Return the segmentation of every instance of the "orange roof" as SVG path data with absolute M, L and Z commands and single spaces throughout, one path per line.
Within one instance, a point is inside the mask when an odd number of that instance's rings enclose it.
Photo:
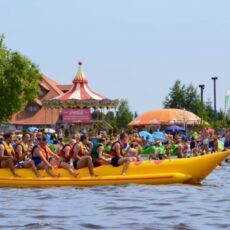
M 176 124 L 187 124 L 191 125 L 193 124 L 197 124 L 201 122 L 201 120 L 198 116 L 193 113 L 189 111 L 177 109 L 156 109 L 158 110 L 153 110 L 142 114 L 136 118 L 128 125 L 133 126 L 151 126 L 163 124 L 167 125 Z
M 62 92 L 66 92 L 69 91 L 72 86 L 73 85 L 57 85 L 57 86 Z
M 50 85 L 48 86 L 50 86 L 57 92 L 55 93 L 62 94 L 64 93 L 58 88 L 59 83 L 56 82 L 47 77 L 48 76 L 43 75 L 44 80 Z
M 53 124 L 57 123 L 57 122 L 59 118 L 59 110 L 52 109 L 54 110 L 51 111 L 50 109 L 46 109 L 42 106 L 42 102 L 41 101 L 45 99 L 51 99 L 55 97 L 63 94 L 62 90 L 57 86 L 61 84 L 54 81 L 43 75 L 43 79 L 40 81 L 39 85 L 43 88 L 47 90 L 46 94 L 35 99 L 33 103 L 30 105 L 39 105 L 39 108 L 37 108 L 37 111 L 28 111 L 28 106 L 22 111 L 18 113 L 13 115 L 12 119 L 10 122 L 11 124 L 20 125 L 38 125 Z

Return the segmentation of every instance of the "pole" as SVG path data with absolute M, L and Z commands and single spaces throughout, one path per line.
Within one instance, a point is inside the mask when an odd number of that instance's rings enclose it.
M 201 102 L 203 106 L 203 93 L 205 86 L 204 84 L 200 85 L 199 86 L 201 90 Z
M 212 77 L 212 79 L 214 83 L 214 115 L 216 116 L 217 109 L 216 108 L 216 79 L 217 81 L 218 77 Z

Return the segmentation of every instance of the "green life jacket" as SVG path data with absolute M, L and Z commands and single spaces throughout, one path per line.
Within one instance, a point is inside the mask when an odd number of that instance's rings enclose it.
M 93 147 L 91 155 L 93 159 L 98 159 L 99 157 L 99 155 L 97 151 L 100 146 L 101 148 L 102 144 L 100 143 L 96 143 Z

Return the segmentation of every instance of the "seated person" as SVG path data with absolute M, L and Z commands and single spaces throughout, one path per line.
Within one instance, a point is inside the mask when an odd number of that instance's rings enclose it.
M 127 145 L 128 141 L 128 135 L 125 133 L 121 133 L 120 136 L 119 140 L 112 144 L 111 151 L 111 153 L 110 153 L 112 157 L 111 162 L 112 166 L 117 167 L 121 165 L 124 165 L 122 171 L 122 175 L 126 175 L 126 172 L 130 163 L 132 159 L 129 157 L 124 157 L 122 149 Z
M 15 177 L 19 177 L 19 176 L 16 172 L 14 164 L 14 155 L 15 153 L 13 148 L 11 144 L 11 143 L 13 139 L 13 134 L 11 133 L 8 133 L 4 134 L 4 140 L 6 141 L 2 141 L 0 145 L 0 168 L 9 168 L 12 173 Z
M 51 151 L 47 145 L 47 140 L 45 135 L 42 135 L 42 136 L 39 142 L 40 142 L 39 144 L 34 146 L 31 153 L 32 157 L 32 159 L 34 162 L 38 170 L 39 169 L 45 169 L 48 174 L 53 177 L 57 177 L 61 176 L 59 174 L 55 174 L 52 170 L 52 157 L 58 161 L 61 159 L 56 155 L 56 154 Z
M 78 175 L 79 174 L 75 172 L 73 167 L 69 164 L 72 162 L 70 162 L 72 157 L 72 153 L 73 153 L 71 150 L 72 146 L 77 142 L 74 140 L 73 140 L 69 143 L 71 144 L 65 144 L 59 152 L 59 156 L 61 159 L 59 163 L 59 167 L 62 168 L 67 169 L 67 170 L 72 176 L 77 177 Z
M 24 134 L 22 138 L 22 141 L 18 142 L 15 147 L 15 163 L 17 168 L 31 168 L 37 177 L 40 177 L 40 175 L 34 163 L 35 162 L 30 159 L 28 159 L 28 152 L 30 139 L 30 135 L 28 134 Z
M 106 144 L 106 140 L 105 138 L 101 138 L 96 141 L 98 142 L 94 144 L 91 154 L 93 161 L 93 163 L 95 167 L 103 165 L 110 163 L 111 163 L 111 158 L 109 154 L 104 153 L 104 149 Z
M 87 145 L 90 145 L 88 139 L 86 135 L 82 135 L 80 138 L 80 142 L 76 142 L 73 146 L 71 150 L 72 157 L 73 161 L 73 165 L 75 169 L 79 169 L 81 168 L 88 167 L 89 172 L 91 176 L 97 176 L 94 172 L 94 168 L 92 158 L 90 155 L 90 150 Z

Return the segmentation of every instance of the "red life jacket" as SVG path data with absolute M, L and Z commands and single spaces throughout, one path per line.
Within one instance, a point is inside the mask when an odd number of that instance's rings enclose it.
M 120 141 L 117 141 L 113 143 L 111 147 L 111 150 L 110 155 L 114 157 L 118 157 L 117 154 L 116 150 L 114 150 L 115 143 L 116 145 L 118 143 L 120 146 L 120 155 L 123 156 L 122 147 L 122 145 Z

